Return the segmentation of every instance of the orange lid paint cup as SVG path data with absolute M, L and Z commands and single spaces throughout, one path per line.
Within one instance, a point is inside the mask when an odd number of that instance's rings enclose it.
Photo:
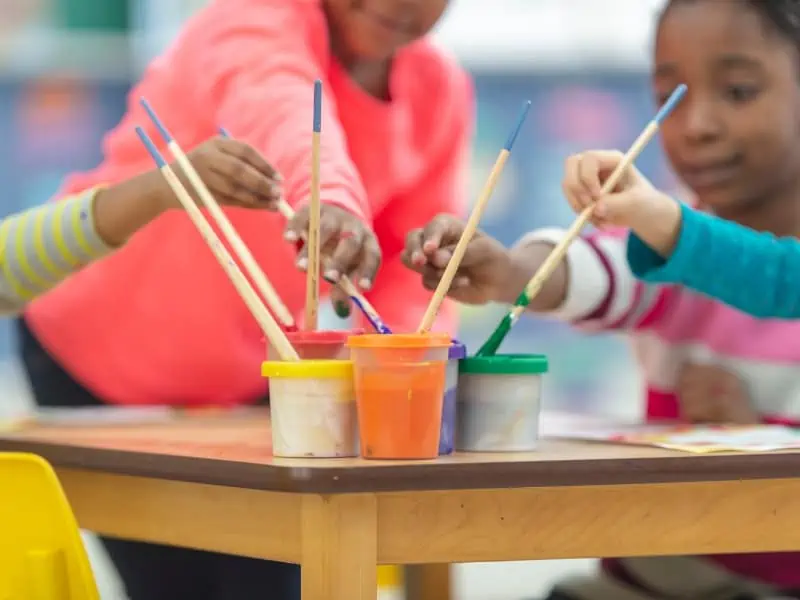
M 438 456 L 446 368 L 451 339 L 447 334 L 430 333 L 426 334 L 369 334 L 350 337 L 348 341 L 354 366 L 354 378 L 362 457 L 370 459 L 432 459 Z
M 303 360 L 292 362 L 275 362 L 269 361 L 262 363 L 262 375 L 270 379 L 270 403 L 273 455 L 277 457 L 288 457 L 329 458 L 358 456 L 358 428 L 352 362 L 335 360 Z
M 301 359 L 324 360 L 349 360 L 350 351 L 346 344 L 350 336 L 363 334 L 363 330 L 342 331 L 338 330 L 323 330 L 319 331 L 300 331 L 286 332 L 286 336 L 299 355 Z M 281 360 L 270 344 L 268 350 L 268 360 L 273 361 Z

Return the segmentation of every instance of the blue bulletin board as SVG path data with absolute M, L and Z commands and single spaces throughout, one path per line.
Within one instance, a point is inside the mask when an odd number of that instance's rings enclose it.
M 594 74 L 590 77 L 583 75 L 533 74 L 477 76 L 478 120 L 471 198 L 476 198 L 523 99 L 531 99 L 534 106 L 485 217 L 482 228 L 509 245 L 526 231 L 541 226 L 568 225 L 574 217 L 559 193 L 563 162 L 568 154 L 589 148 L 626 148 L 653 114 L 653 106 L 644 75 Z M 0 170 L 2 215 L 46 201 L 56 190 L 66 172 L 93 167 L 100 160 L 102 135 L 118 121 L 125 108 L 126 84 L 95 82 L 70 83 L 54 80 L 19 81 L 0 81 L 0 135 L 6 143 L 0 148 Z M 529 317 L 518 324 L 504 346 L 507 351 L 546 353 L 552 365 L 545 397 L 560 405 L 592 404 L 615 393 L 614 384 L 622 376 L 629 376 L 633 368 L 626 345 L 611 336 L 582 337 L 563 325 Z M 463 308 L 461 338 L 473 349 L 488 335 L 503 312 L 500 307 Z M 642 156 L 637 165 L 662 186 L 671 182 L 655 143 Z M 12 354 L 9 323 L 0 323 L 0 360 Z

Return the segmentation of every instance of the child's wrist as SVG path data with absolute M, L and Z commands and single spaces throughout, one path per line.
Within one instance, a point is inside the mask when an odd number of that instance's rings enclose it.
M 669 258 L 674 250 L 680 233 L 682 217 L 680 203 L 666 194 L 659 192 L 651 201 L 647 203 L 646 210 L 636 217 L 631 225 L 631 230 L 646 244 L 663 258 Z

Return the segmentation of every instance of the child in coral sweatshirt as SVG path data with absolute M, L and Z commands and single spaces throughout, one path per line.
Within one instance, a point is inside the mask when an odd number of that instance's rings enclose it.
M 284 197 L 299 213 L 289 226 L 290 239 L 302 227 L 309 192 L 313 81 L 322 78 L 324 88 L 321 146 L 321 190 L 323 235 L 339 269 L 365 288 L 367 297 L 392 329 L 409 331 L 417 325 L 431 296 L 400 263 L 406 232 L 442 212 L 461 213 L 465 206 L 466 168 L 473 121 L 473 91 L 468 75 L 425 37 L 449 4 L 446 0 L 213 0 L 188 22 L 170 49 L 151 64 L 133 91 L 127 115 L 104 142 L 104 160 L 95 170 L 68 178 L 63 191 L 68 194 L 119 181 L 151 167 L 151 161 L 132 129 L 143 125 L 155 140 L 159 138 L 137 102 L 144 95 L 183 147 L 211 137 L 220 125 L 261 152 L 281 174 Z M 181 214 L 163 215 L 132 238 L 124 248 L 85 269 L 29 307 L 21 324 L 22 351 L 39 404 L 112 404 L 233 405 L 256 402 L 265 392 L 259 369 L 265 350 L 262 334 L 187 218 Z M 240 600 L 258 597 L 293 598 L 297 577 L 296 567 L 117 540 L 105 541 L 132 600 L 176 598 Z M 304 300 L 304 276 L 291 266 L 297 259 L 295 247 L 284 242 L 284 224 L 279 216 L 228 209 L 229 218 L 291 311 L 300 314 Z M 453 326 L 453 307 L 447 306 L 437 327 Z M 341 312 L 348 312 L 346 299 L 334 297 Z M 384 267 L 375 278 L 380 258 Z

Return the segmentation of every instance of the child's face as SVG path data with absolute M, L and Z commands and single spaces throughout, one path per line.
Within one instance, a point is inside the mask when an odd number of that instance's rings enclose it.
M 662 127 L 662 140 L 667 155 L 677 173 L 703 203 L 722 215 L 734 213 L 782 189 L 795 176 L 800 164 L 800 92 L 797 49 L 741 0 L 693 0 L 674 3 L 664 16 L 657 35 L 654 80 L 656 93 L 662 102 L 680 82 L 688 84 L 688 95 Z
M 326 7 L 333 35 L 349 56 L 356 60 L 377 61 L 388 59 L 399 48 L 421 37 L 429 32 L 443 14 L 449 0 L 326 0 Z

